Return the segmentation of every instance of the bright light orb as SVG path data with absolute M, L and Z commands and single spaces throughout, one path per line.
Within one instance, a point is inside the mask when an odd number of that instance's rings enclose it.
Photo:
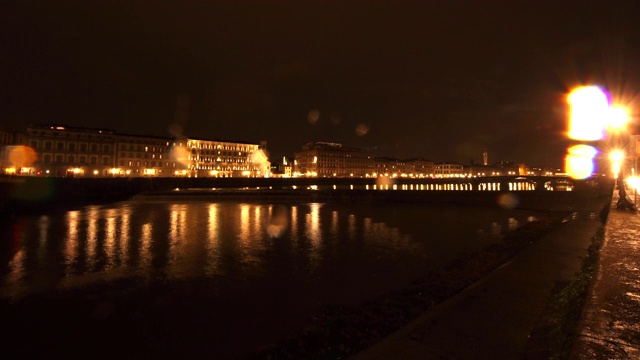
M 33 148 L 25 146 L 19 145 L 21 146 L 11 146 L 7 147 L 8 159 L 12 166 L 20 167 L 28 167 L 32 165 L 37 159 L 37 153 Z
M 620 150 L 616 150 L 611 152 L 609 156 L 611 161 L 612 161 L 612 171 L 615 178 L 617 179 L 620 172 L 622 161 L 624 158 L 624 152 Z
M 640 177 L 634 176 L 632 176 L 628 178 L 627 177 L 626 181 L 633 189 L 637 191 L 639 188 L 640 190 Z
M 567 100 L 570 106 L 569 127 L 569 137 L 576 140 L 589 141 L 600 140 L 603 136 L 605 127 L 610 114 L 608 97 L 601 89 L 595 86 L 589 86 L 585 87 L 581 87 L 572 91 Z
M 624 108 L 616 107 L 612 107 L 609 111 L 608 122 L 608 126 L 613 129 L 619 130 L 624 128 L 629 119 L 627 112 Z
M 568 149 L 568 154 L 565 160 L 566 171 L 569 175 L 571 177 L 575 179 L 584 179 L 589 177 L 592 175 L 594 168 L 594 163 L 593 159 L 597 153 L 597 149 L 591 146 L 580 144 L 582 145 L 576 145 Z

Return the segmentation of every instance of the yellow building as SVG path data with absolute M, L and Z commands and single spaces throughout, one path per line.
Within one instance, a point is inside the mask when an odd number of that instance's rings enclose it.
M 359 149 L 346 147 L 339 143 L 319 142 L 305 144 L 301 150 L 295 153 L 294 170 L 296 176 L 321 177 L 363 177 L 372 176 L 375 172 L 373 156 L 370 154 Z
M 174 139 L 167 137 L 154 137 L 135 135 L 117 134 L 117 157 L 116 166 L 110 171 L 113 176 L 173 176 L 176 170 L 180 170 L 187 167 L 180 167 L 178 161 L 172 157 L 171 150 L 174 145 Z
M 26 134 L 4 135 L 0 134 L 0 139 L 4 142 L 9 141 L 16 145 L 3 146 L 2 165 L 5 173 L 32 176 L 81 177 L 149 176 L 156 177 L 183 176 L 195 177 L 202 176 L 236 177 L 245 176 L 269 176 L 269 162 L 264 153 L 257 144 L 212 140 L 121 134 L 111 130 L 49 124 L 47 125 L 33 125 L 27 128 Z M 9 162 L 10 152 L 14 155 L 14 161 Z
M 187 167 L 185 172 L 179 172 L 180 175 L 195 177 L 262 177 L 269 176 L 270 163 L 259 145 L 239 142 L 231 142 L 215 140 L 195 139 L 185 139 L 176 144 L 177 147 L 176 152 L 180 157 L 186 160 Z
M 434 176 L 438 178 L 455 177 L 466 176 L 464 171 L 464 167 L 462 164 L 452 163 L 440 163 L 434 165 Z
M 421 178 L 434 176 L 434 162 L 422 159 L 416 159 L 402 160 L 393 158 L 379 157 L 375 157 L 376 176 L 401 177 Z
M 28 128 L 21 143 L 34 151 L 37 157 L 31 165 L 23 164 L 18 172 L 22 175 L 69 176 L 108 176 L 115 163 L 115 154 L 116 134 L 113 130 L 81 128 L 58 125 L 33 125 Z

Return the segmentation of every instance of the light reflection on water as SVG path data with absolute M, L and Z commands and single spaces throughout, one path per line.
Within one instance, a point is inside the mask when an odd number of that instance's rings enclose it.
M 151 282 L 164 279 L 178 279 L 224 277 L 233 281 L 288 276 L 312 282 L 324 296 L 333 298 L 366 296 L 400 287 L 427 270 L 439 266 L 461 253 L 473 251 L 499 240 L 502 229 L 512 229 L 534 217 L 533 212 L 469 207 L 437 207 L 388 204 L 381 206 L 354 204 L 310 204 L 280 205 L 237 203 L 149 203 L 126 202 L 109 206 L 92 206 L 60 214 L 20 219 L 5 231 L 15 245 L 2 266 L 0 296 L 15 296 L 34 291 L 45 291 L 63 287 L 74 287 L 121 278 L 141 278 Z

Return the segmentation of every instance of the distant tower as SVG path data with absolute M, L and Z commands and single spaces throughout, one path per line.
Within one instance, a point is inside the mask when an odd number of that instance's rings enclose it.
M 488 153 L 486 149 L 483 152 L 483 163 L 486 167 L 488 164 Z

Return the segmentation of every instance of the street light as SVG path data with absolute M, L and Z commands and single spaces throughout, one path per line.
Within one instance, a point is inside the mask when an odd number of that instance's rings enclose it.
M 634 189 L 634 206 L 638 207 L 637 206 L 637 191 L 640 186 L 640 177 L 636 176 L 632 176 L 626 179 L 627 183 Z
M 620 150 L 615 150 L 611 152 L 609 156 L 612 163 L 612 168 L 613 174 L 615 179 L 617 179 L 620 173 L 621 165 L 624 158 L 624 152 Z

